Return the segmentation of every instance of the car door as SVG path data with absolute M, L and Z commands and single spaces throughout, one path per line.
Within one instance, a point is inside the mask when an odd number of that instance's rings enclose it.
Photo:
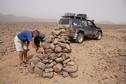
M 86 36 L 90 35 L 91 33 L 90 25 L 89 27 L 88 25 L 88 21 L 87 20 L 83 20 L 82 23 L 83 28 Z
M 78 19 L 74 19 L 73 22 L 73 26 L 78 30 L 82 29 L 81 21 Z
M 87 21 L 89 34 L 91 36 L 94 36 L 96 32 L 96 27 L 92 21 L 89 20 Z

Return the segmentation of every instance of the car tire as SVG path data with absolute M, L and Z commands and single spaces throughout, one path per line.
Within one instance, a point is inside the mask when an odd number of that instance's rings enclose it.
M 82 33 L 78 33 L 76 40 L 77 43 L 82 43 L 84 40 L 84 34 Z
M 101 40 L 102 36 L 102 32 L 97 32 L 96 37 L 97 40 Z

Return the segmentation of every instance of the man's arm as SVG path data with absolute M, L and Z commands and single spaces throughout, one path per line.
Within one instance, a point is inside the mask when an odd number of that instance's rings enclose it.
M 33 41 L 31 41 L 30 44 L 34 49 L 35 47 L 36 52 L 38 49 L 36 45 L 35 45 Z

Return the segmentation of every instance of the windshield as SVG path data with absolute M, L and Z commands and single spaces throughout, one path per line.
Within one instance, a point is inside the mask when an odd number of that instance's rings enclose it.
M 68 19 L 64 18 L 66 19 L 60 19 L 59 24 L 61 24 L 65 25 L 69 24 L 69 19 L 67 18 Z

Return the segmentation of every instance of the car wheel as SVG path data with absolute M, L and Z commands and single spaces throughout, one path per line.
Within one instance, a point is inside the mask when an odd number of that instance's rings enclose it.
M 84 39 L 84 34 L 82 33 L 78 33 L 76 41 L 78 43 L 82 43 Z
M 102 37 L 102 33 L 101 32 L 97 32 L 96 37 L 97 40 L 100 40 Z

